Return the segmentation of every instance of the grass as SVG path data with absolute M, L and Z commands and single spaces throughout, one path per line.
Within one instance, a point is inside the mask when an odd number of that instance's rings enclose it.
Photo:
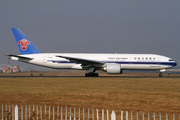
M 65 106 L 87 108 L 94 108 L 103 109 L 114 110 L 120 115 L 120 110 L 127 111 L 138 112 L 142 113 L 143 112 L 147 113 L 148 112 L 152 113 L 154 112 L 163 114 L 168 113 L 172 114 L 173 113 L 180 114 L 180 78 L 143 78 L 120 78 L 106 77 L 94 78 L 76 77 L 66 78 L 68 77 L 60 78 L 54 78 L 52 77 L 48 78 L 44 77 L 34 78 L 29 77 L 25 78 L 15 78 L 0 78 L 0 104 L 7 104 L 30 105 L 42 105 Z M 133 74 L 133 76 L 140 75 L 140 73 L 136 73 L 138 74 Z M 151 73 L 147 75 L 151 77 Z M 156 74 L 152 74 L 153 76 Z
M 132 111 L 140 111 L 167 112 L 171 112 L 176 113 L 180 112 L 180 109 L 176 109 L 180 106 L 180 78 L 0 78 L 0 103 L 9 104 L 41 104 L 69 106 L 84 107 L 96 108 L 113 109 L 118 109 Z

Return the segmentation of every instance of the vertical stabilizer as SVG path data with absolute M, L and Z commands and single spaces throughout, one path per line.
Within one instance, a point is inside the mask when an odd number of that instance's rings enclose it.
M 24 34 L 17 28 L 12 28 L 13 33 L 15 38 L 20 51 L 22 55 L 25 54 L 30 54 L 41 53 L 38 49 L 32 42 L 28 40 Z

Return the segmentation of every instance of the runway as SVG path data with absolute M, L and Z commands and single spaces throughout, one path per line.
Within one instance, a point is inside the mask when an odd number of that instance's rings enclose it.
M 0 76 L 0 78 L 28 78 L 26 77 L 31 78 L 83 78 L 86 76 Z M 91 77 L 94 78 L 163 78 L 161 79 L 166 78 L 180 78 L 180 76 L 165 76 L 161 77 L 157 76 L 100 76 L 98 77 Z M 87 78 L 89 78 L 88 76 Z

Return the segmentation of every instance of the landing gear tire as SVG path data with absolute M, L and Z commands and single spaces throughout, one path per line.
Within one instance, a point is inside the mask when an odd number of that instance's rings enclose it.
M 159 73 L 159 77 L 163 77 L 163 74 L 161 73 Z
M 87 73 L 86 72 L 85 77 L 98 77 L 100 75 L 97 73 Z

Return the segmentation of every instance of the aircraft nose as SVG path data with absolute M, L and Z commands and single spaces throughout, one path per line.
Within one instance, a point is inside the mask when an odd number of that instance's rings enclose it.
M 177 64 L 175 61 L 172 63 L 172 67 L 175 67 Z
M 178 64 L 175 62 L 174 65 L 175 66 Z

